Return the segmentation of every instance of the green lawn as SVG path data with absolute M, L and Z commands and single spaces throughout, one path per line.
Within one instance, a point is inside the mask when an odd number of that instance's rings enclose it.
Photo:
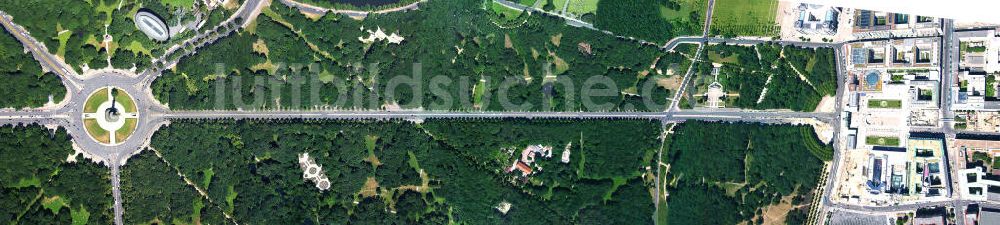
M 86 102 L 84 108 L 84 113 L 89 113 L 96 112 L 100 104 L 108 100 L 108 94 L 106 88 L 102 88 L 97 90 L 94 94 L 89 97 Z
M 553 0 L 554 10 L 552 11 L 559 13 L 561 13 L 563 8 L 567 2 L 571 0 Z
M 53 214 L 58 214 L 58 213 L 62 207 L 66 207 L 67 205 L 66 200 L 59 196 L 54 196 L 50 197 L 46 197 L 42 200 L 42 204 L 43 208 L 50 210 Z
M 195 0 L 161 0 L 161 3 L 167 6 L 173 7 L 190 8 L 193 6 Z
M 732 54 L 727 57 L 721 57 L 721 55 L 714 51 L 708 51 L 709 60 L 713 62 L 722 63 L 738 63 L 738 59 L 736 54 Z
M 986 97 L 996 97 L 996 90 L 995 86 L 996 80 L 996 76 L 994 75 L 988 75 L 986 79 Z
M 137 119 L 133 118 L 126 118 L 125 121 L 124 125 L 120 129 L 115 132 L 116 140 L 117 142 L 121 142 L 128 138 L 133 132 L 135 129 L 137 125 Z
M 59 42 L 59 46 L 57 48 L 56 55 L 61 57 L 65 57 L 66 47 L 67 43 L 72 36 L 72 31 L 66 30 L 61 29 L 61 25 L 57 25 L 57 32 L 58 32 L 56 37 L 53 37 L 53 39 L 58 41 Z
M 778 34 L 778 27 L 775 21 L 778 0 L 717 0 L 715 2 L 712 20 L 711 33 L 716 35 L 731 36 L 774 36 Z
M 500 15 L 505 19 L 513 19 L 518 17 L 523 12 L 518 10 L 506 7 L 496 2 L 492 2 L 492 6 L 491 7 L 494 12 Z
M 597 9 L 597 5 L 600 0 L 571 0 L 567 9 L 567 12 L 577 15 L 577 16 L 589 13 L 595 13 Z
M 139 57 L 140 55 L 146 57 L 152 57 L 152 52 L 151 50 L 146 48 L 143 44 L 135 40 L 133 40 L 127 45 L 121 47 L 125 50 L 133 53 L 133 57 Z
M 480 79 L 480 81 L 474 87 L 473 92 L 473 96 L 474 106 L 481 106 L 482 104 L 482 98 L 484 94 L 487 87 L 486 86 L 486 80 L 484 79 Z
M 80 205 L 79 209 L 73 208 L 70 209 L 71 213 L 72 224 L 75 225 L 86 225 L 89 220 L 90 216 L 90 212 L 84 207 Z
M 110 132 L 100 127 L 95 119 L 85 119 L 84 122 L 85 127 L 89 135 L 90 135 L 99 142 L 104 143 L 110 143 Z
M 688 21 L 698 23 L 699 27 L 703 21 L 690 21 L 691 16 L 690 16 L 692 12 L 696 12 L 704 18 L 705 12 L 707 8 L 707 2 L 703 0 L 674 0 L 681 7 L 677 10 L 672 9 L 664 5 L 659 6 L 660 13 L 662 17 L 668 20 L 677 21 Z
M 538 0 L 517 0 L 518 4 L 530 7 L 534 5 Z
M 890 108 L 897 109 L 901 108 L 902 104 L 901 100 L 891 99 L 870 99 L 869 98 L 868 103 L 869 108 Z
M 873 136 L 869 136 L 867 137 L 866 138 L 866 144 L 870 145 L 889 146 L 899 146 L 901 140 L 897 137 L 885 137 Z
M 115 101 L 122 105 L 124 109 L 123 108 L 124 112 L 135 112 L 137 111 L 136 106 L 133 100 L 124 91 L 118 91 L 115 95 Z

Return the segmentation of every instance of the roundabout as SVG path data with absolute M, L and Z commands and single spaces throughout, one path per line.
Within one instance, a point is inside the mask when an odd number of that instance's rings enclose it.
M 120 88 L 111 86 L 98 89 L 90 94 L 86 100 L 83 108 L 82 119 L 84 127 L 89 137 L 100 144 L 110 146 L 119 145 L 129 138 L 134 132 L 138 124 L 139 114 L 134 100 L 127 92 Z

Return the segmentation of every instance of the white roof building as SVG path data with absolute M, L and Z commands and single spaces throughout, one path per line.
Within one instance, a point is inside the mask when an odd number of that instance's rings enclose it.
M 795 23 L 795 27 L 799 32 L 807 34 L 836 35 L 839 17 L 841 10 L 835 7 L 810 4 L 802 3 L 797 9 L 799 16 Z

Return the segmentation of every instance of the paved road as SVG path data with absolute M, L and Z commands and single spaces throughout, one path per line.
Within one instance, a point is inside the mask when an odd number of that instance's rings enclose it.
M 548 119 L 625 119 L 633 118 L 644 119 L 655 119 L 671 121 L 699 120 L 722 121 L 750 121 L 784 123 L 799 119 L 813 119 L 823 121 L 833 121 L 835 113 L 794 112 L 788 111 L 753 111 L 731 110 L 715 110 L 707 111 L 685 110 L 687 111 L 663 112 L 445 112 L 423 111 L 171 111 L 155 117 L 160 120 L 183 119 L 444 119 L 463 118 L 484 119 L 507 118 Z
M 262 6 L 266 5 L 267 0 L 247 0 L 234 15 L 208 32 L 200 34 L 168 49 L 163 56 L 154 60 L 154 67 L 137 75 L 122 70 L 95 70 L 83 75 L 77 75 L 70 66 L 49 53 L 43 44 L 34 39 L 22 28 L 13 23 L 8 15 L 0 11 L 0 23 L 24 45 L 46 69 L 59 74 L 70 89 L 64 104 L 48 109 L 24 110 L 0 110 L 0 124 L 24 124 L 29 123 L 50 124 L 65 127 L 75 143 L 89 153 L 98 157 L 111 169 L 115 219 L 115 224 L 122 224 L 122 213 L 119 170 L 123 160 L 147 147 L 154 132 L 170 120 L 185 119 L 407 119 L 488 118 L 573 118 L 582 119 L 627 118 L 656 119 L 665 122 L 682 122 L 688 120 L 727 121 L 748 121 L 770 123 L 785 123 L 808 119 L 813 119 L 831 123 L 835 126 L 834 160 L 823 200 L 823 206 L 844 209 L 880 212 L 906 210 L 935 205 L 966 205 L 975 202 L 959 200 L 892 206 L 875 207 L 844 205 L 831 201 L 832 188 L 837 178 L 841 152 L 844 147 L 840 144 L 841 114 L 779 111 L 721 110 L 681 110 L 677 108 L 677 95 L 670 110 L 665 112 L 463 112 L 405 111 L 171 111 L 153 97 L 149 85 L 163 70 L 176 64 L 184 56 L 195 54 L 195 49 L 208 45 L 234 32 L 259 14 Z M 89 93 L 107 86 L 115 86 L 132 95 L 140 112 L 140 120 L 132 137 L 115 146 L 105 146 L 88 137 L 82 125 L 82 105 Z M 681 43 L 708 43 L 757 44 L 771 41 L 760 40 L 713 38 L 708 36 L 711 24 L 711 15 L 714 2 L 710 0 L 702 37 L 675 37 L 662 47 L 669 51 Z M 837 55 L 837 76 L 842 85 L 845 80 L 843 43 L 821 43 L 790 41 L 778 41 L 774 43 L 807 47 L 834 47 Z M 954 55 L 943 57 L 947 62 L 942 64 L 942 71 L 954 71 Z M 837 112 L 842 111 L 844 88 L 841 84 L 837 92 Z M 508 7 L 537 11 L 505 0 L 494 0 Z M 291 0 L 280 0 L 284 3 L 321 11 L 324 9 L 305 6 Z M 944 43 L 950 43 L 952 31 L 948 22 Z M 942 100 L 942 109 L 950 109 L 950 96 Z M 409 10 L 418 7 L 416 3 L 410 5 L 393 10 Z M 691 76 L 693 68 L 689 68 L 685 81 Z M 564 17 L 571 24 L 578 20 Z M 953 135 L 953 131 L 946 126 L 946 131 Z M 685 85 L 677 93 L 684 93 Z M 351 12 L 335 12 L 351 15 Z M 949 54 L 958 54 L 952 49 Z M 332 12 L 328 8 L 323 13 Z M 584 23 L 589 28 L 594 28 Z
M 838 140 L 835 144 L 834 160 L 830 176 L 824 191 L 823 206 L 827 208 L 842 209 L 870 213 L 882 213 L 906 211 L 912 211 L 920 208 L 940 206 L 948 206 L 956 209 L 956 224 L 964 225 L 964 208 L 971 204 L 978 204 L 984 207 L 995 208 L 1000 208 L 1000 203 L 987 201 L 978 201 L 964 200 L 953 187 L 958 184 L 953 180 L 958 176 L 954 163 L 958 160 L 958 155 L 950 150 L 945 157 L 949 163 L 945 164 L 945 172 L 951 181 L 948 186 L 948 194 L 949 200 L 885 206 L 862 206 L 832 202 L 833 194 L 833 189 L 837 180 L 841 158 L 841 151 L 845 150 L 845 146 L 840 146 Z M 942 76 L 941 89 L 942 96 L 939 109 L 942 121 L 940 128 L 928 129 L 913 129 L 914 132 L 928 132 L 943 133 L 946 139 L 954 139 L 957 133 L 953 128 L 953 112 L 951 107 L 953 102 L 951 92 L 954 82 L 954 75 L 957 74 L 959 50 L 954 33 L 953 21 L 944 18 L 942 26 L 943 32 L 942 38 L 941 67 Z M 842 61 L 846 59 L 842 52 L 844 47 L 840 45 L 837 49 L 837 60 L 838 79 L 842 82 L 845 68 Z M 842 87 L 838 91 L 838 99 L 843 99 L 843 91 Z M 842 100 L 838 100 L 838 113 L 843 104 Z M 982 134 L 984 133 L 967 132 L 971 134 Z M 837 126 L 838 133 L 842 126 Z M 834 136 L 839 138 L 839 134 Z
M 670 105 L 667 109 L 667 111 L 678 111 L 681 98 L 685 93 L 687 88 L 691 82 L 690 80 L 695 70 L 696 63 L 691 63 L 682 80 L 681 85 L 670 100 Z M 714 0 L 709 0 L 707 7 L 705 19 L 703 26 L 703 31 L 701 37 L 692 39 L 698 41 L 699 45 L 694 56 L 694 60 L 699 59 L 703 51 L 705 44 L 703 43 L 707 38 L 710 31 L 713 10 L 714 8 Z M 677 44 L 679 40 L 684 40 L 680 38 L 674 38 L 665 45 L 667 50 L 672 50 Z
M 119 225 L 123 224 L 123 216 L 124 210 L 121 203 L 120 182 L 120 166 L 116 163 L 110 166 L 111 170 L 112 190 L 117 190 L 112 193 L 113 194 L 114 204 L 113 209 L 115 217 L 114 218 L 114 223 Z
M 842 144 L 843 137 L 840 136 L 844 125 L 846 125 L 843 121 L 842 115 L 844 102 L 843 98 L 845 94 L 846 74 L 846 67 L 843 60 L 845 56 L 843 46 L 834 48 L 836 60 L 836 68 L 838 87 L 836 95 L 835 112 L 837 113 L 835 122 L 830 124 L 834 127 L 833 154 L 833 158 L 823 190 L 822 202 L 821 206 L 827 208 L 836 206 L 832 200 L 833 190 L 838 180 L 840 162 L 842 153 L 847 147 Z M 818 221 L 826 221 L 825 212 L 821 212 Z

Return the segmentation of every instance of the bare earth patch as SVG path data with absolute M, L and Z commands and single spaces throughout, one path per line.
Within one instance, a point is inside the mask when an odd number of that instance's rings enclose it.
M 834 112 L 836 105 L 836 98 L 832 96 L 824 96 L 818 105 L 814 112 Z
M 778 204 L 770 205 L 764 208 L 763 209 L 763 225 L 784 225 L 786 216 L 791 210 L 795 208 L 807 206 L 808 205 L 803 205 L 793 206 L 791 202 L 794 195 L 783 196 Z M 740 225 L 746 225 L 749 223 L 746 221 L 740 223 Z M 759 217 L 755 217 L 754 220 L 759 219 Z
M 360 191 L 359 192 L 360 195 L 365 198 L 376 196 L 379 185 L 377 181 L 376 181 L 374 177 L 368 177 L 364 185 Z

